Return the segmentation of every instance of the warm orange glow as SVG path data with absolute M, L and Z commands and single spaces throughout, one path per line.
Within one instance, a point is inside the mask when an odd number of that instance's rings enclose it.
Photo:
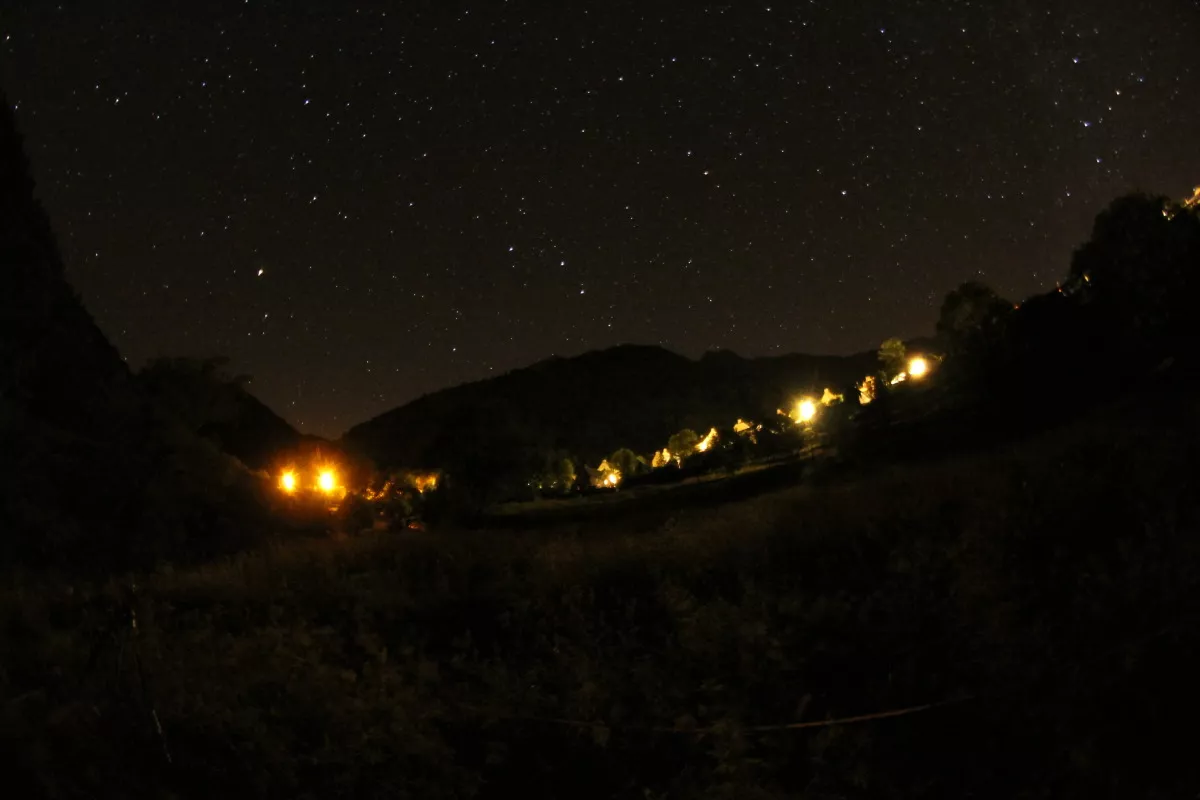
M 364 489 L 362 494 L 363 498 L 369 501 L 384 500 L 390 496 L 394 488 L 393 480 L 387 479 L 380 488 L 376 489 L 369 486 Z
M 697 443 L 695 448 L 697 452 L 707 452 L 717 440 L 718 438 L 717 428 L 713 427 L 704 438 Z
M 889 385 L 894 385 L 903 382 L 907 380 L 908 374 L 905 372 L 900 372 L 889 381 Z
M 613 466 L 606 459 L 594 470 L 588 468 L 591 478 L 592 485 L 598 488 L 616 488 L 619 484 L 622 478 L 620 470 Z
M 874 376 L 869 375 L 864 377 L 863 382 L 857 387 L 859 391 L 859 401 L 860 405 L 867 405 L 875 399 L 876 393 L 876 380 Z
M 280 478 L 280 486 L 286 493 L 292 493 L 295 491 L 297 482 L 295 473 L 290 470 L 283 472 Z
M 822 405 L 827 407 L 844 400 L 844 394 L 835 394 L 830 388 L 826 387 L 824 390 L 823 395 L 820 401 Z
M 652 458 L 651 467 L 657 469 L 669 465 L 671 462 L 672 458 L 669 450 L 665 448 L 663 450 L 655 452 Z
M 435 473 L 429 473 L 425 474 L 418 474 L 413 477 L 413 484 L 419 493 L 422 493 L 436 489 L 438 484 L 438 475 Z
M 817 405 L 813 399 L 805 397 L 800 400 L 797 405 L 795 418 L 797 422 L 806 423 L 811 422 L 815 417 L 817 413 Z
M 926 375 L 929 368 L 929 364 L 925 358 L 918 356 L 911 359 L 908 364 L 908 375 L 913 378 L 918 379 Z
M 327 469 L 321 471 L 318 477 L 317 485 L 320 490 L 328 494 L 333 492 L 336 488 L 336 477 L 332 470 Z
M 763 429 L 761 424 L 753 424 L 738 417 L 737 423 L 733 426 L 733 431 L 739 436 L 745 436 L 753 443 L 757 444 L 757 433 Z

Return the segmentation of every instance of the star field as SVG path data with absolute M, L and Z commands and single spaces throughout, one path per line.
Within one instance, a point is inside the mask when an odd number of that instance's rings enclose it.
M 55 223 L 70 277 L 103 330 L 134 366 L 157 354 L 228 355 L 263 400 L 305 431 L 329 435 L 426 392 L 559 356 L 626 342 L 657 343 L 690 355 L 721 347 L 747 355 L 859 351 L 888 336 L 929 334 L 944 293 L 974 277 L 1017 299 L 1055 285 L 1103 204 L 1132 188 L 1183 197 L 1200 178 L 1200 7 L 1189 0 L 1149 2 L 809 2 L 796 4 L 518 3 L 300 4 L 250 1 L 205 3 L 97 2 L 76 7 L 31 1 L 0 13 L 0 79 L 17 111 L 42 197 Z

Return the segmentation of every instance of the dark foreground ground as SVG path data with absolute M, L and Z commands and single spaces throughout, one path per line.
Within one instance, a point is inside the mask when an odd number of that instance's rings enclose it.
M 8 797 L 585 797 L 657 798 L 894 797 L 1195 797 L 1200 785 L 1193 727 L 1200 711 L 1200 566 L 1197 404 L 1179 394 L 1112 406 L 1073 426 L 985 454 L 889 468 L 822 486 L 793 488 L 719 506 L 563 525 L 529 532 L 479 531 L 285 543 L 223 563 L 135 577 L 136 634 L 124 620 L 123 582 L 69 586 L 42 575 L 10 575 L 0 590 L 4 648 L 0 667 L 0 755 Z M 933 708 L 845 723 L 835 720 L 929 705 Z

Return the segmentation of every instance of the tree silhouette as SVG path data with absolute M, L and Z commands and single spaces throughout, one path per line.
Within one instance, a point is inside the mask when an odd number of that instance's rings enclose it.
M 1180 333 L 1185 323 L 1189 329 L 1200 262 L 1200 218 L 1194 209 L 1159 196 L 1131 194 L 1116 199 L 1096 217 L 1090 239 L 1074 253 L 1070 269 L 1071 287 L 1081 292 L 1085 300 L 1094 303 L 1111 324 L 1128 331 L 1150 335 Z
M 944 299 L 936 326 L 937 335 L 948 352 L 960 351 L 967 348 L 976 340 L 994 335 L 1002 322 L 1013 309 L 1014 303 L 1001 297 L 993 290 L 981 282 L 967 281 L 948 293 Z

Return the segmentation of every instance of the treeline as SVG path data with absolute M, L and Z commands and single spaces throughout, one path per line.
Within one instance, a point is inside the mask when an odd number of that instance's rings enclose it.
M 877 400 L 858 411 L 840 443 L 840 452 L 862 459 L 933 456 L 962 450 L 1061 424 L 1093 405 L 1116 397 L 1160 371 L 1183 377 L 1194 374 L 1197 364 L 1191 308 L 1195 302 L 1200 255 L 1200 188 L 1195 197 L 1180 201 L 1133 193 L 1116 199 L 1096 217 L 1090 238 L 1075 251 L 1066 274 L 1055 289 L 1017 302 L 976 281 L 966 282 L 945 295 L 931 348 L 939 358 L 933 380 L 893 387 L 880 380 Z M 887 343 L 880 353 L 881 364 L 888 362 Z
M 947 354 L 943 379 L 950 389 L 977 403 L 1002 406 L 1013 412 L 1065 412 L 1112 394 L 1153 368 L 1171 363 L 1191 366 L 1194 362 L 1196 284 L 1200 269 L 1200 207 L 1195 198 L 1178 202 L 1159 196 L 1132 194 L 1116 199 L 1096 218 L 1090 239 L 1075 251 L 1068 273 L 1056 290 L 1016 303 L 1003 299 L 985 285 L 965 283 L 946 296 L 937 325 L 937 339 Z

